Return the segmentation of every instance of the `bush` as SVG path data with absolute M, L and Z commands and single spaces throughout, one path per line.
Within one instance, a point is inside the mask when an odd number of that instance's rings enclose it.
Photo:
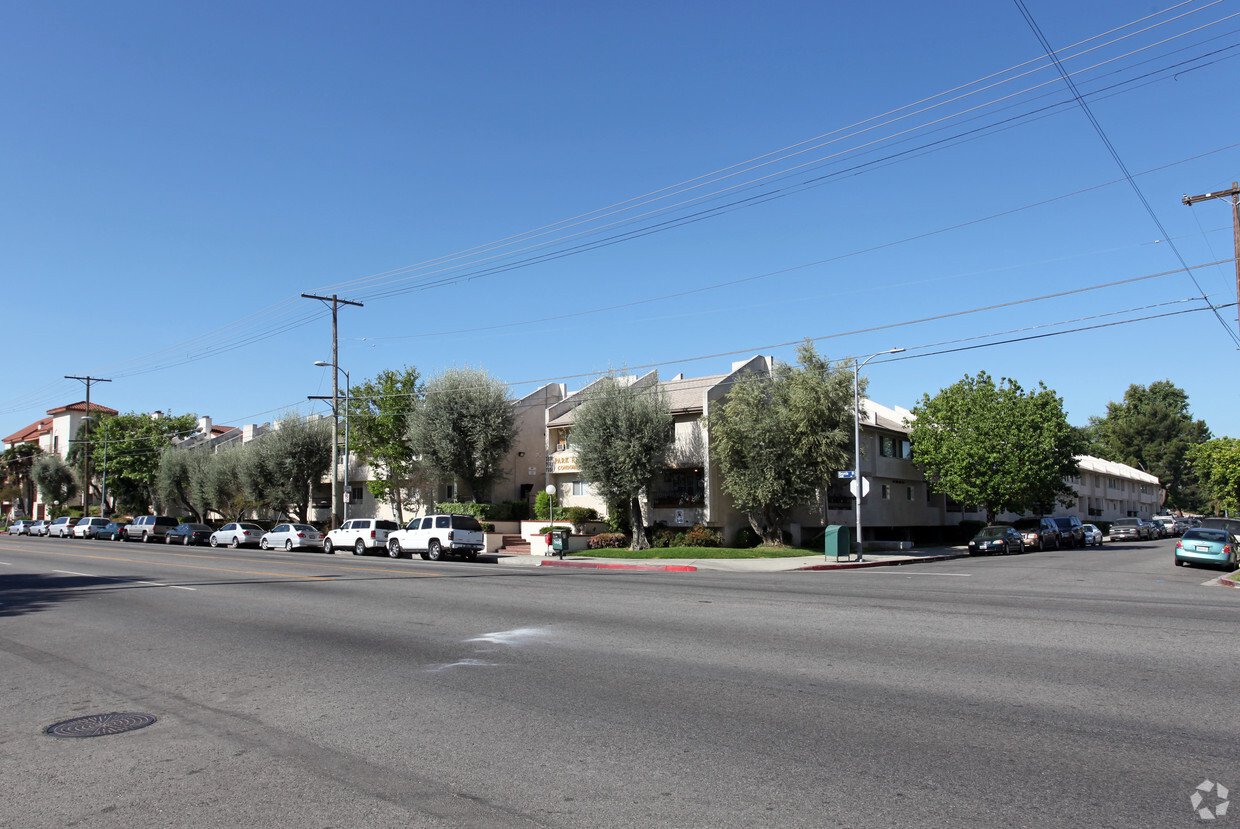
M 553 506 L 556 512 L 560 512 L 560 506 L 558 498 L 550 497 L 544 490 L 537 493 L 534 509 L 535 517 L 539 520 L 551 520 L 551 510 Z
M 565 520 L 577 527 L 582 525 L 587 522 L 599 521 L 600 517 L 594 508 L 586 507 L 569 507 L 563 510 Z
M 743 549 L 757 547 L 761 542 L 761 538 L 758 533 L 748 526 L 743 526 L 737 530 L 733 545 L 734 547 Z
M 691 530 L 683 534 L 682 541 L 675 546 L 698 547 L 719 547 L 722 543 L 722 533 L 718 531 L 696 523 Z
M 603 533 L 590 537 L 588 544 L 588 549 L 606 549 L 610 548 L 619 549 L 625 548 L 631 546 L 631 538 L 621 533 Z
M 528 520 L 530 516 L 530 507 L 528 502 L 523 500 L 517 501 L 506 501 L 499 505 L 503 514 L 492 516 L 496 520 L 502 520 L 517 521 Z
M 497 510 L 497 506 L 492 504 L 465 502 L 451 502 L 447 503 L 438 503 L 435 508 L 438 512 L 470 515 L 479 520 L 496 518 L 494 514 Z
M 490 522 L 480 522 L 483 532 L 487 533 L 491 533 L 495 532 L 495 525 Z

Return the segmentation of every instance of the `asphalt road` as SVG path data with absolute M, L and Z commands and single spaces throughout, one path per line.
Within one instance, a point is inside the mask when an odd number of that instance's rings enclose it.
M 1235 647 L 1240 591 L 1206 584 L 1218 573 L 1172 565 L 1171 540 L 870 570 L 760 574 L 597 571 L 0 537 L 0 825 L 18 827 L 535 827 L 1167 827 L 1200 825 L 1189 798 L 1206 779 L 1240 793 L 1240 745 L 1235 738 Z M 157 723 L 128 733 L 82 739 L 48 737 L 42 729 L 64 719 L 112 712 L 153 713 Z M 1225 828 L 1236 813 L 1208 822 Z

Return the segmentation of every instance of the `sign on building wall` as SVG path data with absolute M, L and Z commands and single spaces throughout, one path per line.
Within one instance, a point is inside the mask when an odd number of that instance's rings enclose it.
M 553 457 L 553 472 L 558 473 L 580 472 L 580 468 L 577 455 L 568 455 L 566 456 L 559 456 Z

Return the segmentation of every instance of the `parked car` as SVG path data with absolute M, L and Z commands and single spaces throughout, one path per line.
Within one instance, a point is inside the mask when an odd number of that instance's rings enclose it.
M 180 523 L 174 518 L 168 516 L 150 515 L 136 516 L 132 523 L 124 529 L 124 540 L 137 540 L 147 543 L 159 540 L 170 530 L 174 528 Z
M 1234 537 L 1240 539 L 1240 519 L 1215 517 L 1200 519 L 1199 527 L 1203 528 L 1224 530 Z
M 63 516 L 53 520 L 48 526 L 47 533 L 48 537 L 67 538 L 72 538 L 73 525 L 76 520 L 71 516 Z
M 423 559 L 438 560 L 447 555 L 459 555 L 474 561 L 485 546 L 485 537 L 481 524 L 473 516 L 461 514 L 437 514 L 413 519 L 402 529 L 391 534 L 387 542 L 389 556 L 399 558 L 408 553 L 418 552 Z
M 1039 518 L 1022 518 L 1013 522 L 1012 526 L 1020 532 L 1026 548 L 1031 549 L 1044 550 L 1052 547 L 1058 549 L 1060 545 L 1060 536 L 1058 527 L 1050 518 L 1043 517 Z
M 1102 546 L 1104 541 L 1104 535 L 1099 527 L 1091 523 L 1082 525 L 1082 529 L 1084 533 L 1086 546 Z
M 1055 524 L 1059 532 L 1061 546 L 1067 546 L 1073 548 L 1085 546 L 1084 532 L 1082 522 L 1075 516 L 1056 516 L 1051 519 Z
M 1012 526 L 988 526 L 979 531 L 969 543 L 968 548 L 970 555 L 999 553 L 1005 555 L 1011 553 L 1024 553 L 1024 542 L 1021 533 Z
M 284 548 L 287 552 L 297 548 L 313 548 L 317 549 L 323 547 L 323 536 L 316 528 L 307 524 L 286 523 L 277 525 L 260 538 L 259 545 L 262 550 Z
M 32 536 L 38 536 L 43 537 L 48 535 L 49 520 L 36 520 L 30 527 L 29 534 Z
M 323 540 L 323 551 L 330 555 L 337 549 L 352 549 L 355 555 L 362 555 L 371 550 L 386 550 L 389 534 L 399 529 L 395 521 L 367 518 L 347 520 L 341 527 L 329 532 Z
M 1155 516 L 1152 521 L 1160 529 L 1161 537 L 1179 536 L 1182 532 L 1182 528 L 1178 528 L 1179 523 L 1174 516 L 1166 515 Z
M 1221 566 L 1229 571 L 1240 569 L 1240 553 L 1232 535 L 1223 529 L 1198 528 L 1189 530 L 1177 541 L 1175 551 L 1175 562 L 1178 567 L 1199 563 Z
M 30 530 L 35 521 L 22 519 L 13 522 L 8 526 L 8 535 L 31 535 Z
M 83 517 L 76 522 L 72 529 L 72 536 L 76 538 L 93 538 L 95 533 L 104 527 L 109 523 L 106 518 L 98 517 Z
M 1111 541 L 1130 540 L 1151 540 L 1151 530 L 1147 523 L 1138 518 L 1122 518 L 1112 522 L 1110 533 Z
M 117 521 L 110 522 L 95 534 L 95 539 L 100 540 L 120 541 L 124 540 L 124 530 L 129 526 L 129 522 Z
M 223 544 L 234 548 L 253 545 L 257 547 L 264 532 L 262 527 L 256 524 L 247 522 L 232 522 L 209 534 L 209 542 L 212 547 L 217 547 Z
M 194 523 L 183 523 L 167 531 L 164 537 L 165 543 L 169 544 L 178 543 L 184 546 L 207 544 L 213 531 L 209 525 Z

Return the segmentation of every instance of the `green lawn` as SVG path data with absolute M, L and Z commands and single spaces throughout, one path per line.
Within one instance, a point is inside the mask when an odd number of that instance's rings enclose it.
M 635 559 L 751 559 L 801 557 L 824 554 L 821 550 L 817 551 L 798 548 L 722 548 L 696 547 L 668 547 L 635 551 L 624 549 L 604 549 L 583 551 L 567 554 L 596 558 Z

